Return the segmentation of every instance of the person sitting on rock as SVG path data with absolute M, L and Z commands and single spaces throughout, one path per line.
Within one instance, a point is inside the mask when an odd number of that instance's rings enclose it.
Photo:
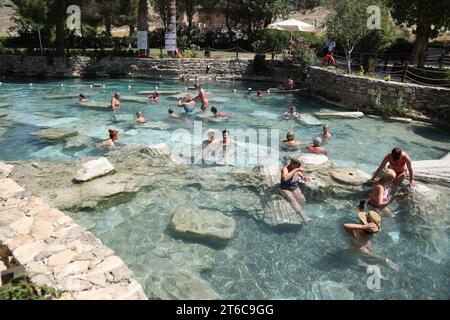
M 136 121 L 137 123 L 141 123 L 141 124 L 146 122 L 146 121 L 141 112 L 139 111 L 137 112 L 136 113 Z
M 116 141 L 118 140 L 119 135 L 119 131 L 113 129 L 109 129 L 108 132 L 109 132 L 109 136 L 110 138 L 108 140 L 104 141 L 97 145 L 97 147 L 116 147 L 115 142 Z
M 283 147 L 291 149 L 293 148 L 297 148 L 301 145 L 304 145 L 305 143 L 306 142 L 297 141 L 295 140 L 295 136 L 294 132 L 288 132 L 286 138 L 286 140 L 283 140 Z
M 344 229 L 350 236 L 352 240 L 352 247 L 360 253 L 361 253 L 368 257 L 373 259 L 377 262 L 382 264 L 394 270 L 398 271 L 399 267 L 394 263 L 388 259 L 375 254 L 371 252 L 371 240 L 374 234 L 376 234 L 381 231 L 381 218 L 378 213 L 370 210 L 367 214 L 360 205 L 357 209 L 358 215 L 360 222 L 359 224 L 348 223 L 344 224 Z
M 395 195 L 400 185 L 403 181 L 407 173 L 409 173 L 409 178 L 410 180 L 409 187 L 412 188 L 415 186 L 414 174 L 413 172 L 411 159 L 407 153 L 402 151 L 400 148 L 397 147 L 392 149 L 391 153 L 387 154 L 380 165 L 375 172 L 371 180 L 374 183 L 376 178 L 388 164 L 388 169 L 394 170 L 396 174 L 396 177 L 393 183 L 391 191 L 391 195 Z
M 325 124 L 323 127 L 323 139 L 326 140 L 330 140 L 332 136 L 330 130 L 330 128 L 328 124 Z
M 120 93 L 116 92 L 113 97 L 111 103 L 111 107 L 114 111 L 115 110 L 120 108 Z
M 301 168 L 302 164 L 300 159 L 296 158 L 292 158 L 287 166 L 284 166 L 281 171 L 281 181 L 279 187 L 279 192 L 290 204 L 297 214 L 299 214 L 303 221 L 306 223 L 312 220 L 311 218 L 306 215 L 303 209 L 303 205 L 305 204 L 306 200 L 299 186 L 299 182 L 302 180 L 305 181 L 309 181 L 309 178 L 303 175 L 303 169 Z
M 322 144 L 322 138 L 318 137 L 317 137 L 313 140 L 312 144 L 308 145 L 305 150 L 310 153 L 319 154 L 327 154 L 327 149 L 319 146 Z
M 298 118 L 300 115 L 301 114 L 296 111 L 296 107 L 295 106 L 291 106 L 289 109 L 289 111 L 284 113 L 283 115 L 287 118 Z
M 385 172 L 381 179 L 380 179 L 374 183 L 372 192 L 370 193 L 369 200 L 367 204 L 369 208 L 381 214 L 391 217 L 395 216 L 387 207 L 389 205 L 396 199 L 400 199 L 405 195 L 399 194 L 392 197 L 388 195 L 387 185 L 394 181 L 396 178 L 396 174 L 394 170 L 388 168 Z

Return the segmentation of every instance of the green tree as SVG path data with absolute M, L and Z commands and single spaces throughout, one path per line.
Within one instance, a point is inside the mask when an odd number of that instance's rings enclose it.
M 351 74 L 351 68 L 352 54 L 355 48 L 364 38 L 374 34 L 382 35 L 382 30 L 389 30 L 384 26 L 390 22 L 386 18 L 388 14 L 387 9 L 382 0 L 324 0 L 325 4 L 333 13 L 328 16 L 326 20 L 327 32 L 327 37 L 339 43 L 344 50 L 347 63 L 347 72 Z M 381 19 L 380 23 L 381 29 L 372 29 L 368 27 L 368 21 L 371 15 L 367 13 L 368 6 L 377 5 L 381 10 Z
M 418 63 L 421 56 L 423 56 L 425 49 L 430 39 L 437 37 L 440 33 L 450 29 L 450 0 L 422 1 L 424 0 L 389 0 L 389 3 L 392 8 L 392 15 L 398 23 L 403 23 L 409 27 L 415 27 L 416 39 L 415 46 L 412 52 L 413 63 Z M 422 60 L 420 64 L 423 65 L 423 58 Z
M 22 33 L 32 32 L 43 25 L 47 30 L 56 28 L 56 49 L 58 55 L 64 55 L 64 21 L 66 13 L 65 12 L 64 0 L 11 0 L 16 11 L 16 15 L 13 19 L 20 27 Z
M 151 0 L 151 3 L 154 9 L 159 17 L 163 23 L 164 27 L 164 29 L 167 29 L 169 16 L 169 12 L 170 0 Z

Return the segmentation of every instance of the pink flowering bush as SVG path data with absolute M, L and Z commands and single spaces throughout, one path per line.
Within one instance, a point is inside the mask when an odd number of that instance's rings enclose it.
M 293 62 L 300 65 L 305 68 L 309 67 L 311 65 L 315 62 L 316 58 L 316 53 L 305 40 L 304 37 L 300 36 L 289 41 L 288 44 L 292 54 L 293 58 Z

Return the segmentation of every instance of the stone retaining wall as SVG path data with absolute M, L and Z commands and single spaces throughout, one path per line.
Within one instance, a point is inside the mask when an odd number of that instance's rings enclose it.
M 320 67 L 311 67 L 308 83 L 310 84 L 312 94 L 351 109 L 379 113 L 383 115 L 404 115 L 422 118 L 427 121 L 426 117 L 437 119 L 443 124 L 450 125 L 450 89 L 417 85 L 408 83 L 391 82 L 343 74 L 339 74 L 334 71 L 325 69 Z M 411 110 L 407 111 L 402 110 L 406 108 Z
M 252 68 L 252 60 L 238 59 L 161 59 L 118 57 L 95 58 L 78 56 L 74 57 L 60 57 L 50 58 L 38 56 L 28 56 L 0 55 L 0 74 L 19 76 L 60 77 L 68 78 L 75 77 L 92 77 L 96 76 L 103 77 L 133 77 L 155 79 L 188 79 L 197 77 L 201 79 L 216 78 L 254 78 Z
M 133 274 L 119 257 L 114 255 L 114 251 L 102 244 L 94 235 L 78 225 L 69 217 L 60 211 L 50 207 L 39 198 L 26 191 L 12 180 L 8 178 L 0 178 L 0 243 L 6 245 L 16 259 L 25 269 L 32 282 L 38 285 L 45 285 L 63 291 L 62 299 L 74 299 L 78 300 L 97 299 L 147 299 L 141 285 L 133 278 Z

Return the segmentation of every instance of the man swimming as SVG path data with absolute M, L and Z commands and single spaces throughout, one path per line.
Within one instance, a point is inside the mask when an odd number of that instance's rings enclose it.
M 305 149 L 307 152 L 317 154 L 327 154 L 327 152 L 328 152 L 326 148 L 320 146 L 322 143 L 322 138 L 318 137 L 317 137 L 313 140 L 312 144 L 308 145 Z
M 288 132 L 286 138 L 286 140 L 283 140 L 283 146 L 287 148 L 296 148 L 300 146 L 301 145 L 306 144 L 305 142 L 297 141 L 295 140 L 295 136 L 294 132 Z

